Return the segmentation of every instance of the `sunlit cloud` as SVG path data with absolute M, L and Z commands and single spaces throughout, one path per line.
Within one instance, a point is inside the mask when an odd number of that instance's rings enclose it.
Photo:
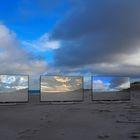
M 41 91 L 46 92 L 63 92 L 74 91 L 80 89 L 82 89 L 82 78 L 70 77 L 49 76 L 44 76 L 43 78 L 42 76 L 41 85 Z
M 64 77 L 54 76 L 54 79 L 59 82 L 63 82 L 61 83 L 66 82 L 67 82 L 71 80 L 70 78 L 66 77 Z

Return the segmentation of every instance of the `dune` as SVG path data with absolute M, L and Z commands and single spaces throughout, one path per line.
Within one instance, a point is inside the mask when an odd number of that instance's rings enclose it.
M 131 90 L 140 90 L 140 82 L 133 82 L 135 83 L 131 83 L 130 88 L 131 86 Z
M 0 102 L 27 102 L 28 100 L 28 89 L 20 89 L 22 90 L 18 90 L 9 92 L 0 92 Z
M 41 92 L 41 96 L 40 100 L 43 101 L 82 101 L 83 99 L 83 89 L 80 89 L 78 90 L 66 92 Z

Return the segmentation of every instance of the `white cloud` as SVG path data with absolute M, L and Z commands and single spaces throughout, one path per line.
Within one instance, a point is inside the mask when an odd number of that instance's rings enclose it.
M 60 47 L 61 43 L 60 41 L 56 40 L 49 40 L 49 35 L 48 34 L 44 34 L 44 35 L 39 38 L 39 39 L 32 41 L 22 41 L 22 43 L 24 46 L 28 46 L 32 48 L 33 49 L 35 49 L 39 51 L 44 51 L 58 49 Z
M 21 89 L 28 88 L 28 76 L 21 76 L 23 77 L 16 75 L 17 76 L 4 75 L 0 75 L 0 86 L 1 92 L 4 91 L 10 91 L 14 89 L 16 90 Z
M 16 44 L 16 36 L 14 32 L 9 30 L 5 25 L 1 24 L 0 25 L 0 48 L 3 49 L 1 48 L 9 49 L 7 48 L 11 49 L 8 47 L 14 44 Z
M 17 38 L 15 33 L 7 28 L 5 25 L 1 24 L 0 25 L 0 73 L 3 74 L 31 74 L 35 75 L 40 74 L 47 70 L 47 62 L 43 60 L 39 60 L 33 56 L 33 55 L 23 48 L 20 47 L 20 42 Z
M 104 92 L 108 90 L 108 86 L 104 84 L 101 80 L 94 80 L 93 83 L 93 91 L 96 92 L 101 91 L 99 92 Z
M 122 58 L 122 62 L 120 63 L 129 65 L 134 66 L 140 66 L 140 58 L 139 60 L 140 56 L 140 49 L 136 50 L 133 54 L 133 51 L 132 54 L 127 55 L 123 55 Z M 121 56 L 120 55 L 120 57 L 121 57 Z
M 128 80 L 128 82 L 121 84 L 119 87 L 115 88 L 120 90 L 130 88 L 130 82 Z

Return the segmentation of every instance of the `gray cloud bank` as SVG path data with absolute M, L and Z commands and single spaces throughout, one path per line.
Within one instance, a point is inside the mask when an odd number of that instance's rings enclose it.
M 131 73 L 139 71 L 140 65 L 140 61 L 138 57 L 140 55 L 140 51 L 139 47 L 140 43 L 140 0 L 131 1 L 133 0 L 111 0 L 113 1 L 107 0 L 83 0 L 75 2 L 71 1 L 73 5 L 71 10 L 63 20 L 58 23 L 52 33 L 51 38 L 56 40 L 61 40 L 63 43 L 61 48 L 55 50 L 55 66 L 63 67 L 68 68 L 80 68 L 84 66 L 96 67 L 93 71 L 97 71 L 102 68 L 106 70 L 118 72 L 118 71 L 123 72 L 129 68 Z
M 128 77 L 116 77 L 112 78 L 112 80 L 110 82 L 110 86 L 108 87 L 112 88 L 115 88 L 127 83 L 130 83 L 130 81 Z M 129 88 L 129 87 L 128 86 L 128 88 Z

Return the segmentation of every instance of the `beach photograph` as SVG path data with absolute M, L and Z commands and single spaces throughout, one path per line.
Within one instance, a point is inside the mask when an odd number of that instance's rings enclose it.
M 28 76 L 14 75 L 0 75 L 0 102 L 27 102 L 28 100 Z
M 83 99 L 83 79 L 82 77 L 70 76 L 41 76 L 41 93 L 40 97 L 41 101 L 82 101 Z
M 92 100 L 130 100 L 130 81 L 129 77 L 122 77 L 118 76 L 120 77 L 110 76 L 93 76 L 92 79 Z

